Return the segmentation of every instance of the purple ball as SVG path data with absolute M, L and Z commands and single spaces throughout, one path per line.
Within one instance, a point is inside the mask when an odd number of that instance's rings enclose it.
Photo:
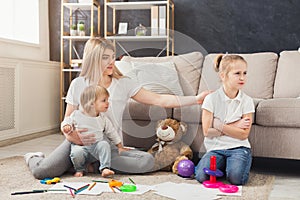
M 178 172 L 179 175 L 183 177 L 190 177 L 194 174 L 195 168 L 194 163 L 190 160 L 181 160 L 178 164 L 177 168 Z

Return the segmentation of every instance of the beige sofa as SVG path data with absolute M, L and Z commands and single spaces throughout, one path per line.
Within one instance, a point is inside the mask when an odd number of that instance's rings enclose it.
M 248 81 L 244 89 L 247 94 L 253 98 L 256 109 L 253 126 L 249 137 L 253 152 L 253 156 L 260 157 L 293 159 L 300 160 L 300 80 L 299 76 L 300 72 L 300 52 L 296 51 L 284 51 L 278 54 L 270 52 L 266 52 L 246 54 L 240 54 L 245 58 L 248 63 Z M 194 152 L 206 152 L 203 143 L 203 136 L 201 124 L 201 105 L 170 109 L 166 109 L 155 106 L 144 105 L 131 100 L 127 105 L 123 117 L 123 140 L 125 145 L 139 147 L 145 149 L 150 148 L 155 141 L 155 125 L 158 120 L 168 117 L 174 118 L 188 123 L 188 129 L 187 134 L 183 140 L 190 145 Z M 130 75 L 132 67 L 137 63 L 155 63 L 164 67 L 164 63 L 169 62 L 174 63 L 178 76 L 173 79 L 179 78 L 179 82 L 184 95 L 195 95 L 202 91 L 207 89 L 214 90 L 221 86 L 216 73 L 213 69 L 213 61 L 216 54 L 208 54 L 204 58 L 200 52 L 192 52 L 192 53 L 171 57 L 141 57 L 137 58 L 129 57 L 124 57 L 116 64 L 123 73 Z M 160 68 L 153 68 L 154 71 Z

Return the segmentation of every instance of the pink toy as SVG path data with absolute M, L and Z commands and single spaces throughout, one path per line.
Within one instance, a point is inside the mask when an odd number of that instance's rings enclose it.
M 216 181 L 216 177 L 220 177 L 223 176 L 223 172 L 216 168 L 216 156 L 211 156 L 210 159 L 210 168 L 205 168 L 203 169 L 206 174 L 210 175 L 210 180 L 204 181 L 203 184 L 205 187 L 210 188 L 219 188 L 220 185 L 223 185 L 223 183 L 218 181 Z
M 210 175 L 210 180 L 204 181 L 203 184 L 205 187 L 210 188 L 219 188 L 220 191 L 226 193 L 233 193 L 237 192 L 239 188 L 237 186 L 228 184 L 223 184 L 222 182 L 216 181 L 216 177 L 220 177 L 223 176 L 223 172 L 216 168 L 216 156 L 211 156 L 210 159 L 210 168 L 203 168 L 204 172 L 209 175 Z
M 220 186 L 219 189 L 221 192 L 228 193 L 236 193 L 239 189 L 237 186 L 228 184 L 224 184 Z

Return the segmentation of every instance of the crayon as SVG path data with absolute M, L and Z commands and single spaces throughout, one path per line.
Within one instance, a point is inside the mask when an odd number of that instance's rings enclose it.
M 66 185 L 62 185 L 65 187 L 69 189 L 73 189 L 71 190 L 77 191 L 77 189 L 71 187 Z
M 25 194 L 38 193 L 43 193 L 46 191 L 42 190 L 31 190 L 33 191 L 29 191 L 17 192 L 11 193 L 11 195 L 21 195 Z
M 91 190 L 96 184 L 96 182 L 93 183 L 93 184 L 89 186 L 88 190 Z
M 134 181 L 130 178 L 129 177 L 130 182 L 134 184 L 135 185 L 136 185 Z
M 69 188 L 70 193 L 73 198 L 75 198 L 75 196 L 72 190 L 72 189 Z
M 109 183 L 109 181 L 101 180 L 92 180 L 92 182 L 96 182 L 105 183 Z
M 76 190 L 78 191 L 75 191 L 75 194 L 77 194 L 83 191 L 88 188 L 90 184 L 88 184 L 86 185 L 81 187 Z

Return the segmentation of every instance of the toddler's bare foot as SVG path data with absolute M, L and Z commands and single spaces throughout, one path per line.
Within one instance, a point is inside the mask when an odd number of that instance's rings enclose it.
M 114 171 L 113 171 L 109 169 L 106 168 L 102 170 L 102 175 L 101 173 L 102 177 L 106 177 L 112 175 L 114 175 Z
M 83 176 L 83 172 L 77 172 L 73 175 L 76 177 L 82 177 Z

